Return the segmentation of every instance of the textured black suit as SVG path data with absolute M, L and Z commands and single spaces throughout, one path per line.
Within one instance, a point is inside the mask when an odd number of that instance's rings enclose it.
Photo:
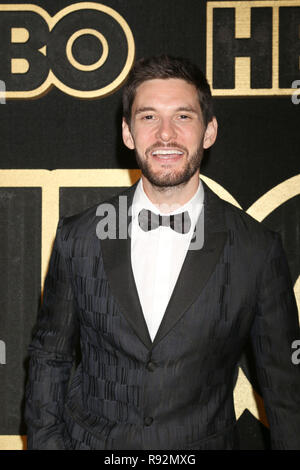
M 238 360 L 249 337 L 256 360 L 257 372 L 271 429 L 273 449 L 300 449 L 300 370 L 291 360 L 291 343 L 300 336 L 296 305 L 286 261 L 278 235 L 268 230 L 245 213 L 222 200 L 204 184 L 205 243 L 202 249 L 188 252 L 176 286 L 155 339 L 151 341 L 140 305 L 131 267 L 130 239 L 99 240 L 95 232 L 99 220 L 94 207 L 78 215 L 60 220 L 45 287 L 43 304 L 30 347 L 30 375 L 26 391 L 26 418 L 28 426 L 28 448 L 43 449 L 75 448 L 80 449 L 237 449 L 233 395 Z M 80 337 L 82 359 L 68 387 L 76 343 Z M 130 207 L 135 186 L 125 192 Z M 117 197 L 110 201 L 118 207 Z

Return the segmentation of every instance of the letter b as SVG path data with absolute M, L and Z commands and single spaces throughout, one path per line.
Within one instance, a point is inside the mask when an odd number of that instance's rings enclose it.
M 35 12 L 27 11 L 0 11 L 0 61 L 1 79 L 5 82 L 7 91 L 30 91 L 39 87 L 47 78 L 49 71 L 48 60 L 39 49 L 46 45 L 49 33 L 48 25 L 42 17 Z M 17 30 L 27 31 L 22 40 L 22 35 L 17 36 L 12 33 Z M 23 67 L 18 67 L 19 63 Z M 27 67 L 23 68 L 26 63 Z

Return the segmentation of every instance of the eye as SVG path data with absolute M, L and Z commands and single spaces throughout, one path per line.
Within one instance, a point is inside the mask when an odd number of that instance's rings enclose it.
M 186 120 L 190 119 L 190 116 L 185 114 L 181 114 L 178 116 L 180 120 Z
M 145 115 L 141 118 L 144 120 L 149 120 L 147 121 L 152 120 L 154 119 L 154 115 Z

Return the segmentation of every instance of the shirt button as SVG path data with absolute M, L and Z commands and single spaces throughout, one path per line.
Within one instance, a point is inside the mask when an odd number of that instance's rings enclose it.
M 155 370 L 156 366 L 152 361 L 149 361 L 146 366 L 147 370 L 151 372 L 153 372 Z
M 150 426 L 153 422 L 153 418 L 151 417 L 145 417 L 144 420 L 144 425 L 146 426 Z

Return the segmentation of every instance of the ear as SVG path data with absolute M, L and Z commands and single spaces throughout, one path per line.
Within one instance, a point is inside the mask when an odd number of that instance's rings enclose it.
M 204 149 L 206 149 L 212 146 L 214 143 L 216 139 L 217 135 L 218 125 L 217 121 L 215 117 L 213 117 L 211 121 L 208 123 L 204 136 L 203 145 Z
M 129 126 L 124 117 L 123 116 L 122 127 L 122 135 L 124 144 L 130 149 L 133 150 L 135 147 L 134 140 L 130 131 Z

